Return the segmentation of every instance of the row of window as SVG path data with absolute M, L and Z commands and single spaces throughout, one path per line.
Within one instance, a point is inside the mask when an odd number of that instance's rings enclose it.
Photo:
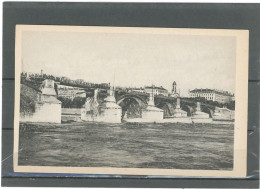
M 213 96 L 215 94 L 202 94 L 199 93 L 195 94 L 191 94 L 191 96 L 199 97 L 200 96 Z

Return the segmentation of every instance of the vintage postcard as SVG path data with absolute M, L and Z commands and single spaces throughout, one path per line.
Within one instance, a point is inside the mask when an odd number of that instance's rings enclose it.
M 248 51 L 249 41 L 249 32 L 245 30 L 153 28 L 125 27 L 61 26 L 32 25 L 17 25 L 15 44 L 15 108 L 14 131 L 14 172 L 99 174 L 136 175 L 196 176 L 209 177 L 246 177 L 247 140 Z

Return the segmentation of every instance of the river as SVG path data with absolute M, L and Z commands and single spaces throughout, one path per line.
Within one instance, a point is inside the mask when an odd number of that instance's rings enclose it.
M 231 170 L 233 166 L 233 156 L 234 124 L 186 124 L 182 123 L 154 124 L 132 124 L 128 123 L 114 124 L 96 123 L 76 122 L 74 123 L 59 124 L 29 123 L 20 123 L 19 140 L 19 150 L 20 148 L 18 163 L 20 165 L 43 166 L 61 166 L 84 167 L 103 167 L 146 168 L 181 169 L 222 170 Z

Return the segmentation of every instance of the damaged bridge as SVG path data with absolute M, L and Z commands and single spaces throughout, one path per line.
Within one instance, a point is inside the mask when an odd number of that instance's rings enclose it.
M 142 110 L 146 108 L 147 107 L 149 98 L 149 94 L 145 93 L 136 92 L 132 92 L 116 91 L 115 96 L 117 104 L 122 107 L 122 119 L 127 113 L 128 118 L 137 118 L 141 117 Z M 158 108 L 162 109 L 164 112 L 164 117 L 169 117 L 173 116 L 175 110 L 177 105 L 177 99 L 172 97 L 167 97 L 158 95 L 154 97 L 155 105 Z M 180 98 L 180 108 L 185 111 L 187 112 L 187 116 L 191 116 L 196 110 L 196 104 L 197 102 L 193 100 L 185 98 Z M 201 111 L 207 113 L 211 117 L 212 117 L 215 109 L 215 106 L 201 102 Z

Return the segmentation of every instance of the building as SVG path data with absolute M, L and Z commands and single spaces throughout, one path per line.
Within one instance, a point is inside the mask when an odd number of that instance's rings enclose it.
M 222 91 L 213 89 L 195 89 L 190 91 L 189 90 L 189 95 L 191 98 L 202 97 L 208 100 L 216 101 L 220 103 L 226 103 L 231 102 L 234 96 L 230 93 L 226 91 Z
M 144 88 L 132 88 L 128 91 L 134 92 L 143 93 L 145 93 L 145 92 Z
M 168 90 L 167 90 L 161 86 L 162 87 L 157 87 L 153 85 L 151 86 L 146 86 L 144 89 L 145 93 L 151 94 L 157 96 L 155 95 L 168 96 Z
M 81 92 L 77 92 L 74 96 L 74 98 L 77 97 L 86 98 L 86 92 L 84 91 L 79 91 Z
M 86 93 L 84 89 L 79 87 L 75 87 L 63 85 L 57 85 L 58 98 L 59 97 L 67 98 L 72 100 L 77 97 L 81 97 L 84 98 L 86 97 Z

